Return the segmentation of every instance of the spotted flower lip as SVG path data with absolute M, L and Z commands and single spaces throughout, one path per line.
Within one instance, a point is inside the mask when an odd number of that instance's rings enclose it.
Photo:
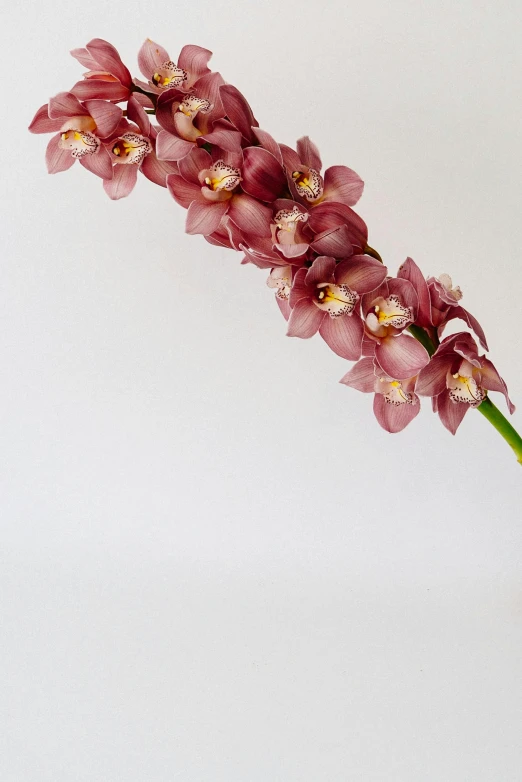
M 147 38 L 138 52 L 138 63 L 140 70 L 147 80 L 147 84 L 135 79 L 135 84 L 149 92 L 158 95 L 167 90 L 175 88 L 187 91 L 191 89 L 197 80 L 210 72 L 207 63 L 212 55 L 210 51 L 194 45 L 187 45 L 183 47 L 177 61 L 173 61 L 165 48 Z
M 324 179 L 321 175 L 322 163 L 317 146 L 306 136 L 297 140 L 296 151 L 285 145 L 280 145 L 289 188 L 293 196 L 297 200 L 301 199 L 313 206 L 327 201 L 331 201 L 349 206 L 355 205 L 361 196 L 364 188 L 364 183 L 354 171 L 344 166 L 332 166 L 325 171 Z
M 385 278 L 387 270 L 381 263 L 367 256 L 355 256 L 337 264 L 334 258 L 326 256 L 318 256 L 309 269 L 300 269 L 296 272 L 290 294 L 290 304 L 292 311 L 289 320 L 287 335 L 308 339 L 318 332 L 336 354 L 349 360 L 357 360 L 361 355 L 361 347 L 363 335 L 363 325 L 357 306 L 360 295 L 378 287 Z
M 348 373 L 344 375 L 340 382 L 364 393 L 374 393 L 373 411 L 378 422 L 382 428 L 391 433 L 401 432 L 420 412 L 420 400 L 415 391 L 416 377 L 398 380 L 388 376 L 373 358 L 365 357 L 356 363 Z
M 417 391 L 420 395 L 432 397 L 434 409 L 438 413 L 442 423 L 452 434 L 456 432 L 468 409 L 479 406 L 486 396 L 488 391 L 497 391 L 504 394 L 509 412 L 513 413 L 515 408 L 509 398 L 507 386 L 490 360 L 478 354 L 478 348 L 472 336 L 467 332 L 461 332 L 443 340 L 427 366 L 423 368 L 419 374 L 417 385 Z
M 112 165 L 110 156 L 102 141 L 112 135 L 120 123 L 123 115 L 122 109 L 109 102 L 96 99 L 80 102 L 71 92 L 63 92 L 50 99 L 49 103 L 38 110 L 29 127 L 32 133 L 55 133 L 48 144 L 46 152 L 46 162 L 49 173 L 57 173 L 69 169 L 76 159 L 85 168 L 103 179 L 112 179 Z
M 71 55 L 88 69 L 83 79 L 77 82 L 69 91 L 80 100 L 99 99 L 111 101 L 116 103 L 127 100 L 132 94 L 132 77 L 129 71 L 122 61 L 119 54 L 113 45 L 103 39 L 94 38 L 83 48 L 72 49 Z

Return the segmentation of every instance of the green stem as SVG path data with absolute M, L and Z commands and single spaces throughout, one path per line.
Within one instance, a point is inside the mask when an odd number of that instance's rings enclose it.
M 506 441 L 515 453 L 518 462 L 522 465 L 522 437 L 518 434 L 514 428 L 500 411 L 487 396 L 482 403 L 477 408 L 482 415 L 492 424 Z

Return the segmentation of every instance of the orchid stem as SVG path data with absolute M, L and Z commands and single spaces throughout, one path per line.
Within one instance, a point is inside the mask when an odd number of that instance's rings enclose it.
M 518 462 L 522 465 L 522 438 L 501 412 L 487 396 L 482 403 L 477 408 L 482 414 L 498 431 L 515 453 Z

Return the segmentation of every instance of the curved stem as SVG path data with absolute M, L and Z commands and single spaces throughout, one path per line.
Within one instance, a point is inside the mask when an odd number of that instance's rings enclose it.
M 477 408 L 482 415 L 493 425 L 514 451 L 518 461 L 522 466 L 522 437 L 518 434 L 514 428 L 500 411 L 488 397 L 481 403 Z

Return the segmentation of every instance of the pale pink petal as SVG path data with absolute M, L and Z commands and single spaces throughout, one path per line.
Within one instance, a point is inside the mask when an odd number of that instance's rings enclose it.
M 187 86 L 192 84 L 209 71 L 207 64 L 212 55 L 212 52 L 196 45 L 185 45 L 181 51 L 177 62 L 178 66 L 186 71 L 190 77 Z
M 138 63 L 140 70 L 145 77 L 150 80 L 153 74 L 166 62 L 170 60 L 169 54 L 163 47 L 147 38 L 138 53 Z
M 152 182 L 163 187 L 167 187 L 167 178 L 169 175 L 176 174 L 178 170 L 176 164 L 165 161 L 160 161 L 154 152 L 152 152 L 145 157 L 140 167 L 141 172 Z
M 193 201 L 197 201 L 202 202 L 201 190 L 200 186 L 186 181 L 181 175 L 172 174 L 167 176 L 166 183 L 168 190 L 178 204 L 187 209 Z
M 468 410 L 471 406 L 463 402 L 453 402 L 450 398 L 448 391 L 445 391 L 437 397 L 437 411 L 441 421 L 446 428 L 454 435 Z
M 271 153 L 261 147 L 248 147 L 243 150 L 244 162 L 242 169 L 242 181 L 241 186 L 244 192 L 262 201 L 271 202 L 280 196 L 286 185 L 286 177 L 280 163 Z
M 382 394 L 376 393 L 374 399 L 373 410 L 378 422 L 382 428 L 391 433 L 396 433 L 401 431 L 417 416 L 420 411 L 420 404 L 418 397 L 414 396 L 414 401 L 411 405 L 406 403 L 395 405 L 387 402 Z
M 345 284 L 353 290 L 362 295 L 376 290 L 382 283 L 385 279 L 387 274 L 387 268 L 377 260 L 367 256 L 356 255 L 351 258 L 341 262 L 337 266 L 335 274 L 336 281 L 340 284 Z
M 81 165 L 92 173 L 105 180 L 109 180 L 112 179 L 113 171 L 112 161 L 109 153 L 103 145 L 101 145 L 97 153 L 85 155 L 78 159 Z
M 374 392 L 377 379 L 375 374 L 373 358 L 368 357 L 360 360 L 344 375 L 340 382 L 346 385 L 364 393 L 369 393 Z
M 130 164 L 129 165 L 117 164 L 113 168 L 113 177 L 109 180 L 104 180 L 103 185 L 105 191 L 111 200 L 118 200 L 129 195 L 135 186 L 137 180 L 138 166 Z
M 291 259 L 299 258 L 305 254 L 306 254 L 309 248 L 308 244 L 301 243 L 297 244 L 281 244 L 277 243 L 274 245 L 278 251 L 282 253 L 286 258 Z
M 414 376 L 429 362 L 429 355 L 423 346 L 415 339 L 403 333 L 395 337 L 391 336 L 383 339 L 375 348 L 375 358 L 386 374 L 395 379 L 400 380 Z
M 194 143 L 183 139 L 170 133 L 165 130 L 161 130 L 158 134 L 156 141 L 156 154 L 160 160 L 179 161 L 186 157 L 194 148 Z
M 509 398 L 507 386 L 505 382 L 500 376 L 498 372 L 490 360 L 484 357 L 482 360 L 481 381 L 481 386 L 486 389 L 493 391 L 497 391 L 504 394 L 510 414 L 514 413 L 516 408 Z
M 106 100 L 114 102 L 118 102 L 126 100 L 129 95 L 129 89 L 117 81 L 109 81 L 98 79 L 84 79 L 77 82 L 71 89 L 71 93 L 81 101 L 96 99 Z
M 191 234 L 198 234 L 209 235 L 215 232 L 218 228 L 222 218 L 227 211 L 229 205 L 228 201 L 224 202 L 204 203 L 193 201 L 188 208 L 186 224 L 186 233 Z
M 51 119 L 64 118 L 68 118 L 76 116 L 85 116 L 89 113 L 80 103 L 76 97 L 71 92 L 61 92 L 49 100 L 49 116 Z
M 298 155 L 302 163 L 306 166 L 320 172 L 322 167 L 322 163 L 317 146 L 312 142 L 308 136 L 305 136 L 298 139 L 296 146 Z
M 416 325 L 423 326 L 432 326 L 431 307 L 431 302 L 430 295 L 427 283 L 421 271 L 415 262 L 411 258 L 407 258 L 405 262 L 400 268 L 397 276 L 407 280 L 414 286 L 418 299 L 418 311 L 416 321 Z
M 333 201 L 352 206 L 357 203 L 361 196 L 364 188 L 364 183 L 354 171 L 345 166 L 333 166 L 327 169 L 324 176 L 324 199 Z
M 229 216 L 239 227 L 244 234 L 262 237 L 270 234 L 269 228 L 272 216 L 272 211 L 255 199 L 246 194 L 233 195 L 230 204 Z
M 312 286 L 324 282 L 333 282 L 335 269 L 336 265 L 335 258 L 327 256 L 319 256 L 314 261 L 306 275 L 305 281 L 307 285 Z
M 72 156 L 70 151 L 62 149 L 59 145 L 60 139 L 60 134 L 58 134 L 49 141 L 46 151 L 46 161 L 47 169 L 50 174 L 58 173 L 69 169 L 74 164 L 75 158 Z
M 350 242 L 350 234 L 346 225 L 342 225 L 328 229 L 315 235 L 314 239 L 310 246 L 316 253 L 332 256 L 336 258 L 345 258 L 353 254 L 353 248 Z
M 277 160 L 283 165 L 283 158 L 280 147 L 272 136 L 267 132 L 260 128 L 254 127 L 253 129 L 253 133 L 263 148 L 272 153 Z
M 352 315 L 347 315 L 335 317 L 326 316 L 323 320 L 319 330 L 321 336 L 333 351 L 339 356 L 348 360 L 355 361 L 359 359 L 361 355 L 361 347 L 364 330 L 362 320 L 355 313 Z
M 89 53 L 86 48 L 77 48 L 70 51 L 70 54 L 83 66 L 89 70 L 99 70 L 98 64 L 92 57 Z
M 109 102 L 95 99 L 86 101 L 84 105 L 96 124 L 96 135 L 103 139 L 112 135 L 116 129 L 123 115 L 121 108 Z
M 320 310 L 309 299 L 301 298 L 295 305 L 292 310 L 289 320 L 287 336 L 303 338 L 304 339 L 311 338 L 318 330 L 323 320 L 327 316 Z
M 99 70 L 103 70 L 113 75 L 120 80 L 122 84 L 130 86 L 132 79 L 130 72 L 123 63 L 115 47 L 108 42 L 99 38 L 95 38 L 86 45 L 86 49 L 99 66 Z
M 241 133 L 246 140 L 250 142 L 254 141 L 254 135 L 251 128 L 259 124 L 255 118 L 249 105 L 245 98 L 239 90 L 232 85 L 224 85 L 220 87 L 220 95 L 227 116 L 230 121 Z
M 54 119 L 50 119 L 48 115 L 48 105 L 45 104 L 39 108 L 29 126 L 29 131 L 35 134 L 48 133 L 55 133 L 59 131 L 63 124 L 63 118 Z

